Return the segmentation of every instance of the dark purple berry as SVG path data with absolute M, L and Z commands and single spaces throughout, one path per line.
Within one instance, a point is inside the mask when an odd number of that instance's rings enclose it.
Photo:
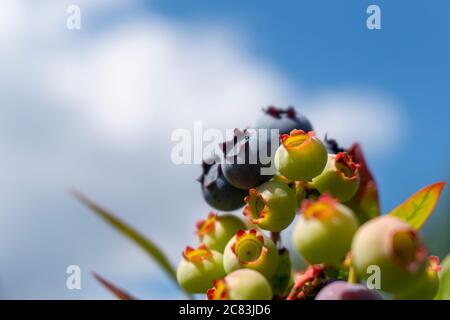
M 224 155 L 223 173 L 228 182 L 234 187 L 247 190 L 258 186 L 272 178 L 274 173 L 269 170 L 273 159 L 273 155 L 278 147 L 277 137 L 271 137 L 270 133 L 265 130 L 248 129 L 242 130 L 236 129 L 234 135 L 233 141 L 223 143 Z
M 255 127 L 265 129 L 278 129 L 280 134 L 288 134 L 295 129 L 302 130 L 306 132 L 312 131 L 313 127 L 307 118 L 297 113 L 295 109 L 291 105 L 289 108 L 285 109 L 278 108 L 274 106 L 270 106 L 263 110 L 263 114 L 257 121 Z
M 372 290 L 362 285 L 358 284 L 350 284 L 346 282 L 342 281 L 334 281 L 323 288 L 318 294 L 314 300 L 384 300 L 381 296 L 376 290 Z
M 198 180 L 201 184 L 202 193 L 205 200 L 210 206 L 218 210 L 225 211 L 230 211 L 235 210 L 241 207 L 245 204 L 244 199 L 248 192 L 247 190 L 244 190 L 233 187 L 225 178 L 221 168 L 221 164 L 218 163 L 208 164 L 204 161 L 202 165 L 203 171 L 201 176 Z

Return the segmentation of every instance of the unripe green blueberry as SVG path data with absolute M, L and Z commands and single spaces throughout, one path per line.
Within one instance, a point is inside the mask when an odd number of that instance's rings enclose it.
M 210 300 L 270 300 L 272 297 L 272 291 L 269 283 L 265 277 L 258 272 L 250 269 L 239 269 L 227 275 L 224 279 L 216 280 L 214 283 L 214 287 L 208 290 L 207 297 Z
M 290 225 L 294 218 L 297 210 L 297 201 L 295 192 L 284 183 L 273 180 L 263 184 L 255 189 L 250 189 L 249 194 L 245 199 L 246 205 L 244 210 L 244 214 L 253 224 L 257 224 L 262 229 L 278 232 Z
M 196 233 L 199 238 L 200 243 L 204 243 L 211 249 L 222 253 L 224 249 L 229 240 L 235 235 L 237 231 L 242 229 L 246 229 L 245 225 L 242 220 L 235 216 L 231 214 L 218 215 L 210 212 L 207 219 L 199 221 L 197 224 L 197 229 Z
M 403 292 L 402 292 L 396 296 L 397 299 L 412 300 L 432 300 L 436 295 L 439 289 L 439 278 L 438 273 L 441 268 L 439 265 L 439 258 L 435 256 L 429 256 L 428 259 L 428 263 L 426 268 L 423 272 L 421 276 L 418 277 L 413 285 Z
M 344 152 L 341 152 L 337 154 L 328 154 L 328 161 L 322 173 L 312 180 L 314 187 L 322 193 L 329 193 L 334 197 L 338 198 L 342 202 L 350 200 L 358 190 L 360 182 L 360 176 L 358 171 L 359 165 L 353 162 L 348 154 Z
M 297 201 L 297 207 L 300 208 L 303 200 L 307 198 L 308 195 L 307 190 L 310 191 L 308 188 L 308 183 L 310 182 L 300 181 L 294 181 L 290 180 L 283 176 L 279 174 L 273 177 L 272 180 L 277 181 L 283 183 L 293 190 L 295 194 Z
M 252 269 L 258 271 L 268 279 L 270 279 L 274 274 L 278 265 L 278 252 L 274 243 L 268 238 L 254 229 L 246 231 L 240 230 L 228 243 L 225 249 L 223 258 L 224 268 L 227 274 L 238 269 L 245 268 Z
M 306 133 L 301 130 L 294 130 L 288 135 L 281 135 L 281 144 L 276 152 L 274 160 L 275 166 L 280 173 L 290 180 L 297 180 L 308 181 L 317 176 L 322 172 L 327 162 L 327 152 L 325 147 L 312 131 Z
M 193 294 L 200 293 L 205 293 L 212 285 L 214 280 L 219 279 L 225 276 L 225 272 L 223 266 L 223 258 L 222 254 L 216 251 L 208 249 L 206 245 L 202 244 L 196 249 L 187 246 L 183 254 L 183 258 L 178 266 L 177 273 L 177 280 L 180 286 L 188 292 Z
M 360 278 L 367 279 L 371 274 L 368 270 L 369 266 L 377 266 L 380 270 L 380 280 L 381 290 L 396 294 L 408 289 L 423 272 L 426 264 L 426 250 L 419 238 L 416 232 L 410 225 L 396 217 L 388 216 L 381 216 L 368 221 L 355 234 L 352 244 L 351 254 L 352 258 L 352 263 L 356 272 Z
M 294 245 L 301 255 L 310 263 L 335 263 L 344 258 L 346 254 L 350 249 L 352 238 L 358 227 L 358 222 L 351 209 L 341 204 L 334 199 L 327 195 L 323 195 L 316 201 L 305 200 L 298 221 L 293 230 L 293 241 Z

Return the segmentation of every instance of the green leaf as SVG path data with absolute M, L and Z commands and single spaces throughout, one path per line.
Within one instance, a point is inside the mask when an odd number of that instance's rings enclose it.
M 357 142 L 349 148 L 348 152 L 354 162 L 359 163 L 360 186 L 355 196 L 346 203 L 355 213 L 358 219 L 361 224 L 371 219 L 380 215 L 380 208 L 378 190 L 375 180 L 367 164 L 361 147 Z
M 397 217 L 409 223 L 411 226 L 417 230 L 421 228 L 421 227 L 427 219 L 433 210 L 440 196 L 442 190 L 445 185 L 445 182 L 439 182 L 430 185 L 420 190 L 388 214 Z
M 121 220 L 105 209 L 96 204 L 85 196 L 76 191 L 72 191 L 73 195 L 100 217 L 116 229 L 143 249 L 149 256 L 155 260 L 176 284 L 178 285 L 176 278 L 176 272 L 163 252 L 155 244 Z
M 450 300 L 450 253 L 444 260 L 442 264 L 441 265 L 442 269 L 439 274 L 439 279 L 440 284 L 439 291 L 435 298 L 433 299 L 438 300 Z
M 115 296 L 119 299 L 122 300 L 137 300 L 132 296 L 128 294 L 128 293 L 114 285 L 110 282 L 98 274 L 94 272 L 93 275 L 97 281 L 98 281 Z

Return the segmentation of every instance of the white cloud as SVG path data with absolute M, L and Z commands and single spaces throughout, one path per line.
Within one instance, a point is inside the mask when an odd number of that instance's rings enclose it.
M 369 156 L 380 159 L 385 157 L 387 152 L 392 151 L 406 133 L 406 122 L 402 115 L 398 105 L 393 99 L 385 94 L 363 90 L 347 90 L 349 89 L 338 90 L 337 89 L 322 92 L 308 101 L 307 106 L 309 113 L 308 113 L 318 132 L 322 137 L 327 133 L 330 138 L 335 138 L 344 146 L 349 146 L 355 141 L 360 142 Z
M 239 48 L 218 28 L 211 28 L 207 31 L 194 30 L 153 16 L 146 21 L 123 24 L 107 32 L 76 44 L 70 51 L 58 56 L 58 60 L 50 65 L 51 71 L 49 85 L 52 95 L 60 97 L 63 102 L 68 99 L 89 118 L 93 127 L 98 128 L 100 134 L 117 142 L 141 142 L 163 122 L 168 126 L 191 125 L 193 120 L 200 119 L 212 126 L 227 127 L 252 125 L 247 119 L 253 119 L 261 107 L 270 102 L 286 102 L 282 97 L 286 94 L 281 77 L 271 72 L 262 64 L 256 65 L 249 60 L 241 57 Z
M 131 288 L 155 297 L 159 292 L 155 289 L 143 290 L 137 283 L 138 279 L 162 277 L 130 243 L 105 226 L 65 193 L 67 187 L 76 187 L 113 209 L 168 250 L 170 257 L 176 260 L 182 247 L 195 241 L 191 228 L 195 220 L 205 215 L 208 209 L 202 201 L 194 179 L 200 169 L 191 166 L 177 167 L 170 163 L 170 134 L 173 129 L 181 127 L 191 128 L 194 120 L 203 120 L 205 127 L 231 128 L 251 125 L 260 108 L 269 104 L 287 105 L 295 101 L 305 107 L 320 132 L 326 132 L 348 144 L 356 137 L 375 150 L 382 152 L 393 146 L 393 136 L 401 136 L 398 108 L 388 100 L 357 91 L 324 93 L 314 97 L 302 97 L 286 78 L 269 65 L 248 54 L 243 44 L 235 39 L 234 31 L 212 23 L 199 28 L 169 20 L 154 14 L 97 28 L 92 22 L 84 25 L 81 33 L 65 30 L 65 2 L 41 1 L 38 6 L 34 1 L 3 0 L 0 5 L 0 13 L 6 16 L 0 42 L 5 49 L 0 55 L 0 82 L 4 90 L 0 95 L 0 147 L 6 151 L 0 159 L 0 178 L 5 182 L 0 187 L 2 219 L 0 225 L 0 282 L 7 297 L 24 298 L 50 298 L 111 297 L 87 277 L 85 289 L 75 293 L 64 289 L 64 269 L 67 264 L 78 263 L 87 271 L 94 270 L 115 277 L 123 277 L 121 281 Z M 111 6 L 109 1 L 84 1 L 79 1 L 84 15 L 94 17 L 110 10 L 120 10 L 128 2 L 117 1 Z

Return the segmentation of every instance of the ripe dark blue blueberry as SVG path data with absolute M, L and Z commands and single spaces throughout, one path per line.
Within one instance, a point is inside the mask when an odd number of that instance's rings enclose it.
M 278 108 L 273 106 L 270 106 L 263 110 L 263 114 L 257 121 L 255 126 L 256 128 L 271 129 L 278 129 L 280 134 L 289 134 L 292 130 L 297 129 L 302 130 L 306 132 L 312 131 L 313 127 L 307 118 L 299 114 L 297 114 L 296 110 L 292 107 L 285 109 Z
M 259 131 L 255 129 L 248 129 L 242 130 L 236 129 L 234 133 L 234 137 L 232 141 L 223 143 L 224 154 L 223 173 L 228 182 L 233 186 L 240 189 L 248 189 L 256 187 L 269 180 L 273 176 L 274 172 L 270 172 L 269 168 L 272 162 L 273 155 L 278 145 L 273 146 L 273 153 L 271 149 L 272 140 L 271 136 L 264 130 Z M 265 136 L 262 135 L 262 131 L 264 131 Z M 264 146 L 265 150 L 262 148 Z
M 342 281 L 335 281 L 325 286 L 323 289 L 322 288 L 314 300 L 384 300 L 381 296 L 377 291 L 369 289 L 362 285 L 358 284 L 350 284 L 346 282 Z
M 221 164 L 218 163 L 210 164 L 203 162 L 202 166 L 203 168 L 203 172 L 200 178 L 198 179 L 201 184 L 201 188 L 204 199 L 210 206 L 218 210 L 225 211 L 230 211 L 235 210 L 241 207 L 245 204 L 244 199 L 248 192 L 244 190 L 233 187 L 225 178 L 222 171 Z

